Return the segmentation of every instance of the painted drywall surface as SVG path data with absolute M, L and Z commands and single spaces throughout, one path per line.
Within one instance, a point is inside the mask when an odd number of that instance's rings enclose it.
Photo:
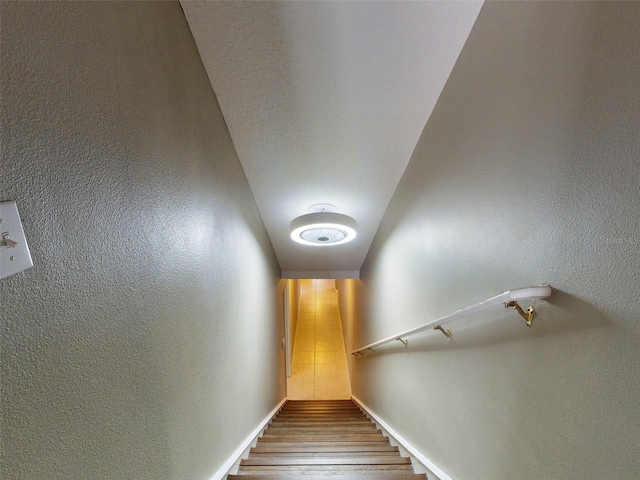
M 361 271 L 362 318 L 354 328 L 352 349 L 445 315 L 509 289 L 548 282 L 557 289 L 554 299 L 534 302 L 538 314 L 528 330 L 513 310 L 499 309 L 474 316 L 454 328 L 450 342 L 437 332 L 411 338 L 408 351 L 399 344 L 357 361 L 352 373 L 353 392 L 454 479 L 636 479 L 640 474 L 640 332 L 638 291 L 640 283 L 640 55 L 640 4 L 631 2 L 491 2 L 486 3 L 418 144 Z
M 478 1 L 361 2 L 287 1 L 263 2 L 183 0 L 182 4 L 211 80 L 273 245 L 285 278 L 356 278 L 376 229 L 425 123 L 483 4 Z M 291 241 L 289 226 L 293 219 L 308 212 L 310 206 L 328 202 L 357 221 L 357 239 L 338 248 L 309 248 Z
M 362 317 L 360 310 L 361 303 L 360 290 L 361 281 L 355 279 L 341 279 L 336 281 L 336 287 L 338 291 L 338 304 L 341 323 L 345 346 L 347 364 L 350 380 L 354 375 L 354 369 L 356 365 L 355 357 L 350 353 L 355 342 L 354 337 L 354 333 Z
M 0 472 L 1 479 L 208 479 L 284 395 L 281 306 L 277 304 L 279 269 L 179 3 L 167 2 L 2 2 L 2 150 L 1 199 L 17 200 L 35 264 L 34 268 L 0 281 L 1 310 L 2 436 Z
M 296 279 L 290 279 L 286 281 L 287 283 L 289 303 L 290 321 L 290 338 L 288 339 L 291 343 L 293 353 L 293 348 L 295 336 L 297 328 L 300 300 L 300 281 Z
M 292 365 L 293 355 L 293 351 L 295 343 L 295 336 L 298 322 L 299 300 L 299 293 L 300 289 L 298 280 L 294 279 L 281 279 L 281 283 L 283 284 L 283 300 L 288 302 L 287 306 L 289 314 L 288 321 L 289 321 L 288 336 L 284 340 L 289 346 L 286 355 L 290 355 L 287 361 L 290 367 Z M 285 337 L 287 334 L 287 329 L 285 329 Z M 291 376 L 290 370 L 287 375 Z M 287 295 L 284 297 L 285 289 Z M 287 320 L 285 317 L 285 323 Z

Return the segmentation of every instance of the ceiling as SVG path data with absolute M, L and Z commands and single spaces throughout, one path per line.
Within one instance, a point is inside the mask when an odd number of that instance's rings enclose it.
M 277 258 L 284 278 L 340 278 L 357 276 L 381 220 L 423 130 L 482 6 L 482 1 L 302 2 L 189 1 L 181 0 L 183 8 Z M 338 212 L 355 218 L 358 238 L 344 245 L 312 247 L 295 244 L 289 237 L 291 221 L 319 203 L 335 204 Z

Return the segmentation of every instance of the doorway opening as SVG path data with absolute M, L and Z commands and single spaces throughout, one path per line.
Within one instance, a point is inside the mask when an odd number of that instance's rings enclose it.
M 318 400 L 351 399 L 351 393 L 342 326 L 338 304 L 338 294 L 334 280 L 319 279 L 292 282 L 290 288 L 298 288 L 297 292 L 290 292 L 291 320 L 290 326 L 293 340 L 293 348 L 290 375 L 287 384 L 287 395 L 290 400 Z

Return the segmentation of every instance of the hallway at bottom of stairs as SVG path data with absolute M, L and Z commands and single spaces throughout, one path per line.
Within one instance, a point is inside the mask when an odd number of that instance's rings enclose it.
M 258 441 L 256 447 L 251 448 L 248 458 L 241 461 L 237 474 L 229 474 L 228 480 L 274 480 L 280 478 L 287 480 L 299 479 L 312 480 L 331 478 L 342 480 L 418 480 L 427 478 L 425 474 L 415 474 L 409 458 L 400 456 L 398 447 L 391 445 L 389 441 L 364 414 L 352 400 L 309 400 L 297 401 L 289 400 L 272 421 Z

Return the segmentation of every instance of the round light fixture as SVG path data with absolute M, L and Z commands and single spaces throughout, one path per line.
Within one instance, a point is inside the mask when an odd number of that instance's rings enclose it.
M 356 238 L 355 221 L 350 217 L 339 213 L 322 211 L 303 215 L 294 219 L 291 223 L 291 238 L 295 241 L 304 245 L 317 246 L 324 246 L 344 244 Z

